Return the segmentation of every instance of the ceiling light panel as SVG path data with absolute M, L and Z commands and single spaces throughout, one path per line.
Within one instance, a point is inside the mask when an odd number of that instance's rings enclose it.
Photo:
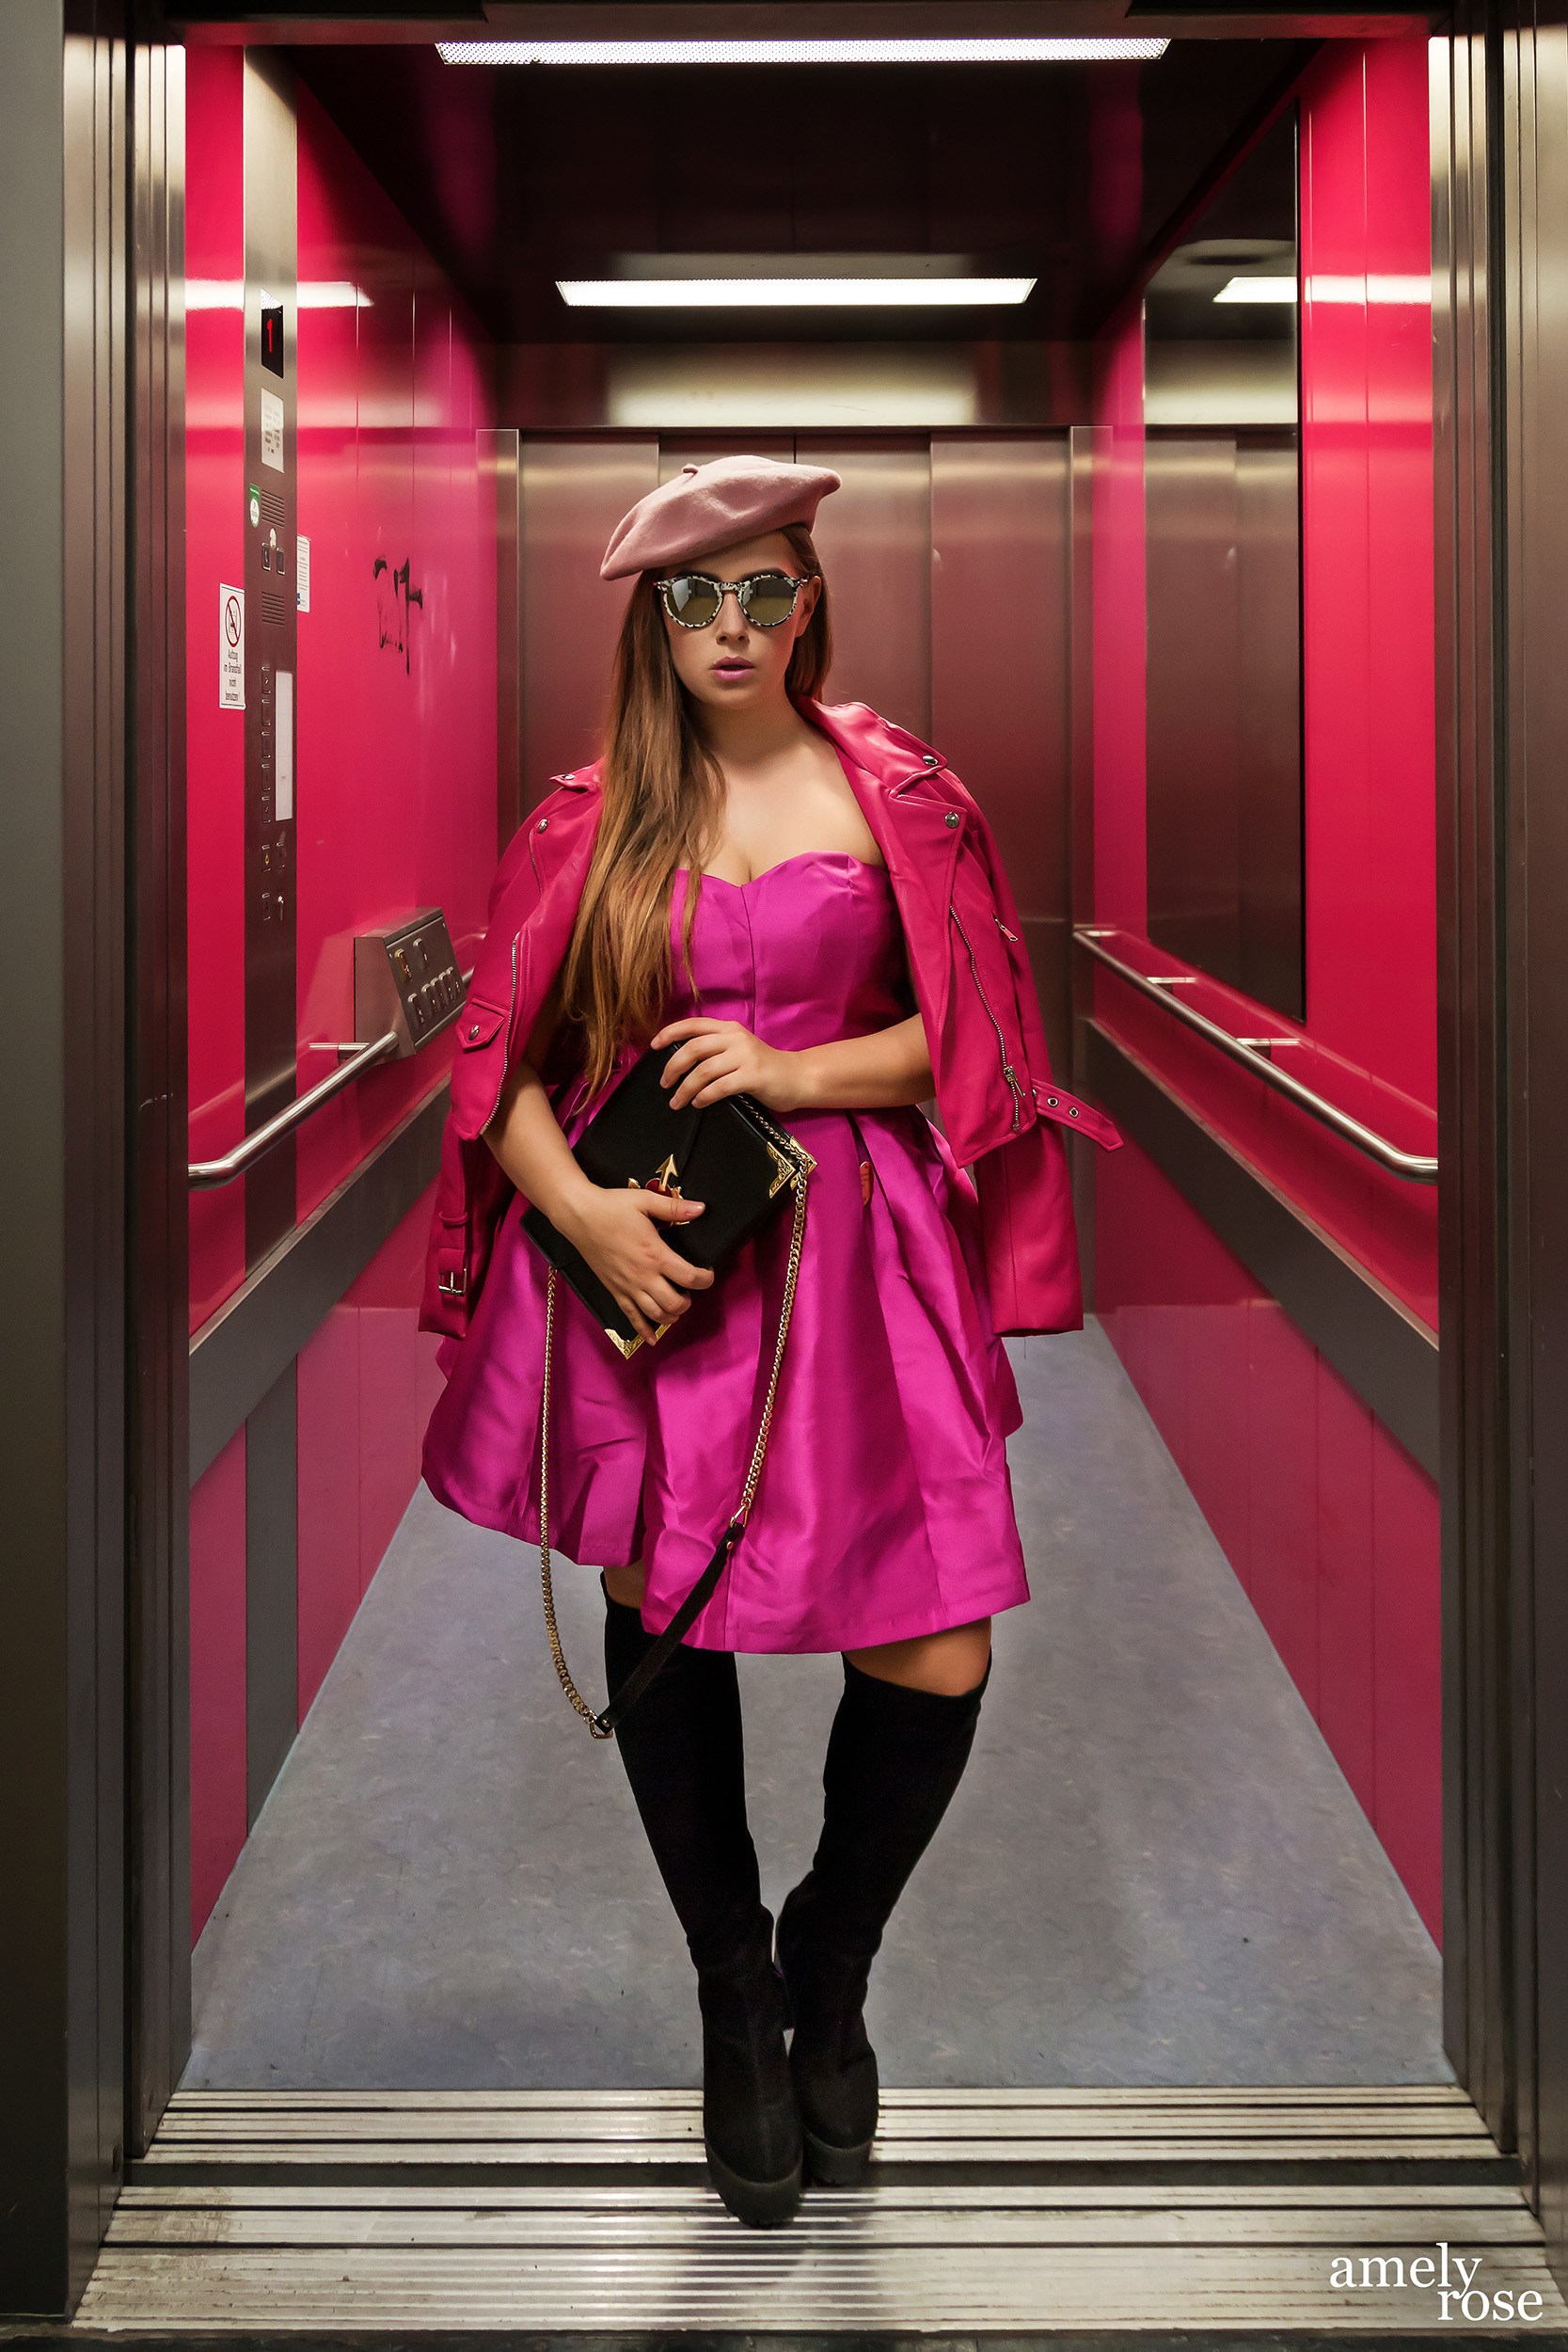
M 1215 304 L 1294 304 L 1297 299 L 1297 281 L 1293 276 L 1259 276 L 1256 277 L 1233 277 L 1212 296 Z
M 678 309 L 932 307 L 1015 305 L 1026 301 L 1037 280 L 1031 277 L 850 277 L 835 278 L 690 278 L 557 280 L 558 291 L 568 308 L 664 308 Z
M 442 41 L 436 45 L 447 64 L 501 66 L 633 66 L 1089 63 L 1160 58 L 1169 43 L 1159 37 L 932 38 L 900 39 L 736 39 L 576 40 L 560 40 Z
M 296 306 L 299 310 L 328 309 L 354 309 L 373 307 L 368 294 L 351 281 L 301 281 L 297 285 Z M 186 311 L 244 309 L 245 286 L 245 280 L 190 278 L 185 280 Z

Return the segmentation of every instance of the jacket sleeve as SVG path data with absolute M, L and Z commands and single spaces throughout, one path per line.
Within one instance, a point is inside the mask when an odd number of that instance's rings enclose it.
M 1081 1132 L 1104 1150 L 1118 1149 L 1123 1139 L 1112 1120 L 1099 1108 L 1066 1090 L 1053 1073 L 1034 976 L 1023 943 L 1023 922 L 1011 891 L 998 846 L 982 812 L 973 803 L 973 825 L 984 851 L 990 888 L 1001 921 L 1010 937 L 1006 941 L 1016 1011 L 1037 1118 L 1066 1133 Z
M 554 977 L 554 967 L 541 974 L 533 934 L 542 894 L 526 826 L 515 834 L 499 863 L 490 892 L 489 921 L 457 1032 L 457 1048 L 451 1073 L 451 1101 L 444 1127 L 419 1320 L 420 1328 L 464 1337 L 483 1281 L 497 1230 L 515 1191 L 483 1136 Z
M 1118 1147 L 1122 1138 L 1104 1114 L 1069 1093 L 1053 1079 L 1034 978 L 1022 943 L 1023 927 L 993 834 L 976 806 L 974 818 L 1000 922 L 1013 936 L 1007 942 L 1015 1004 L 1036 1115 L 1021 1134 L 980 1156 L 971 1168 L 979 1200 L 992 1325 L 999 1336 L 1076 1330 L 1083 1326 L 1083 1290 L 1070 1171 L 1063 1132 L 1079 1131 L 1108 1150 Z

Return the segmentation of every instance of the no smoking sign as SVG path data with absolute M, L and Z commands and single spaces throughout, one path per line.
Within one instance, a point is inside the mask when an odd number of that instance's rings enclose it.
M 245 594 L 243 589 L 220 583 L 219 693 L 220 709 L 245 709 Z

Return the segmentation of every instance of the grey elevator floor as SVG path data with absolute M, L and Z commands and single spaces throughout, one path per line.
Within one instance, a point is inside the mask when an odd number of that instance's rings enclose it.
M 1101 1331 L 1010 1343 L 1027 1417 L 1010 1450 L 1034 1600 L 996 1622 L 996 1661 L 969 1773 L 888 1931 L 867 2010 L 885 2082 L 910 2086 L 1416 2083 L 1454 2079 L 1441 2048 L 1439 1956 Z M 700 2038 L 691 1970 L 611 1745 L 593 1742 L 558 1691 L 540 1620 L 536 1553 L 448 1515 L 419 1490 L 194 1956 L 195 2045 L 185 2087 L 471 2089 L 681 2086 L 700 2079 Z M 821 1757 L 842 1679 L 837 1657 L 741 1660 L 752 1817 L 771 1908 L 808 1863 L 819 1818 Z M 602 1680 L 597 1577 L 562 1564 L 556 1584 L 566 1651 L 591 1692 Z

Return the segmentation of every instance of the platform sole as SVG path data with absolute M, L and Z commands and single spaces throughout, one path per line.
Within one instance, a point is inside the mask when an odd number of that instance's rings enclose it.
M 805 2168 L 809 2178 L 819 2185 L 843 2187 L 860 2185 L 867 2176 L 872 2142 L 870 2138 L 856 2146 L 843 2147 L 825 2142 L 807 2129 L 803 2133 L 805 2151 Z
M 768 2228 L 784 2226 L 791 2220 L 800 2201 L 803 2175 L 803 2164 L 798 2161 L 790 2172 L 772 2182 L 751 2182 L 733 2170 L 716 2153 L 705 2137 L 705 2149 L 710 2179 L 726 2209 L 749 2227 Z

